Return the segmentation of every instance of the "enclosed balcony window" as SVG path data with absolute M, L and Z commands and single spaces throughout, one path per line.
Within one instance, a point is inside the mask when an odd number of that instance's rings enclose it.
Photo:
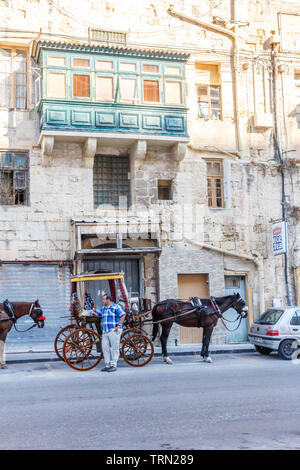
M 73 62 L 73 67 L 82 68 L 88 68 L 90 67 L 90 63 L 89 59 L 77 58 L 73 58 L 72 64 Z
M 66 64 L 66 62 L 65 57 L 48 56 L 48 60 L 47 61 L 48 65 L 51 65 L 60 67 L 64 67 Z
M 136 63 L 132 62 L 120 62 L 119 66 L 119 70 L 123 72 L 136 72 Z
M 167 80 L 165 82 L 165 98 L 166 104 L 181 104 L 182 102 L 182 97 L 181 84 L 180 82 Z
M 151 74 L 155 74 L 159 73 L 159 66 L 155 64 L 143 64 L 143 69 L 142 67 L 143 73 Z
M 73 95 L 74 97 L 78 97 L 89 98 L 90 96 L 90 77 L 89 75 L 77 74 L 73 74 Z
M 122 101 L 126 101 L 135 103 L 139 98 L 138 86 L 138 82 L 137 78 L 120 77 L 119 84 L 120 94 L 120 98 Z
M 158 102 L 160 101 L 159 90 L 159 81 L 157 80 L 143 80 L 143 93 L 144 101 L 147 102 Z
M 66 74 L 64 73 L 48 72 L 47 81 L 47 96 L 50 97 L 54 97 L 58 98 L 67 96 L 66 95 Z
M 181 73 L 181 71 L 180 67 L 170 66 L 165 66 L 165 74 L 170 75 L 180 75 Z
M 97 76 L 96 79 L 96 99 L 99 100 L 106 101 L 104 100 L 108 100 L 110 101 L 114 99 L 114 90 L 113 79 L 114 78 L 110 77 Z
M 112 61 L 96 60 L 96 70 L 105 71 L 113 71 L 113 63 Z

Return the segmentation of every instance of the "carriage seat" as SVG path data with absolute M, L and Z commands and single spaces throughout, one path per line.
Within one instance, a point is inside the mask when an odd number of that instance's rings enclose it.
M 7 298 L 3 303 L 3 305 L 6 311 L 6 313 L 8 313 L 9 318 L 13 320 L 13 321 L 17 321 L 16 320 L 14 309 L 12 304 Z

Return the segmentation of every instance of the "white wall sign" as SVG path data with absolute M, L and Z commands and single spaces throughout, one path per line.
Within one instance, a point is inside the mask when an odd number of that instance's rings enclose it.
M 272 242 L 273 254 L 276 255 L 282 254 L 287 252 L 287 233 L 286 222 L 284 221 L 279 221 L 281 222 L 276 222 L 272 224 Z

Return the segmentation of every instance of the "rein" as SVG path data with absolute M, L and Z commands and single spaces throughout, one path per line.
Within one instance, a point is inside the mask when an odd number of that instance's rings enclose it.
M 0 320 L 1 322 L 8 321 L 12 321 L 14 327 L 17 332 L 22 332 L 20 333 L 26 332 L 37 326 L 37 323 L 34 322 L 30 327 L 24 330 L 18 330 L 16 326 L 17 318 L 5 318 L 7 319 L 2 319 Z M 34 308 L 34 303 L 31 304 L 30 310 L 28 314 L 31 319 L 32 319 L 32 316 L 31 316 L 33 308 Z
M 216 313 L 221 320 L 224 326 L 227 331 L 236 331 L 239 327 L 243 318 L 239 312 L 235 320 L 229 320 L 224 317 L 220 309 L 216 310 L 215 308 L 215 313 Z M 158 324 L 166 321 L 175 320 L 179 317 L 181 317 L 187 315 L 196 311 L 197 307 L 184 313 L 176 314 L 174 316 L 163 319 L 156 321 L 147 320 L 142 323 L 144 324 L 150 323 L 153 324 Z M 230 323 L 235 323 L 239 318 L 239 322 L 236 328 L 232 329 L 229 329 L 224 322 L 225 321 L 229 322 Z M 214 306 L 213 302 L 211 302 L 212 306 Z M 150 312 L 145 313 L 149 315 Z M 230 308 L 232 307 L 227 307 Z
M 143 324 L 150 323 L 154 324 L 158 324 L 163 322 L 168 321 L 175 319 L 177 319 L 179 317 L 184 316 L 191 313 L 196 311 L 198 309 L 196 308 L 193 309 L 183 313 L 177 314 L 172 317 L 170 317 L 160 320 L 154 321 L 150 320 L 146 320 Z

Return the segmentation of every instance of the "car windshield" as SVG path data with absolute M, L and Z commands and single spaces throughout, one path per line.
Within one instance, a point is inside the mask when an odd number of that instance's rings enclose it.
M 272 325 L 276 324 L 282 315 L 284 311 L 285 310 L 280 310 L 270 309 L 266 311 L 260 316 L 256 319 L 255 318 L 255 323 Z

